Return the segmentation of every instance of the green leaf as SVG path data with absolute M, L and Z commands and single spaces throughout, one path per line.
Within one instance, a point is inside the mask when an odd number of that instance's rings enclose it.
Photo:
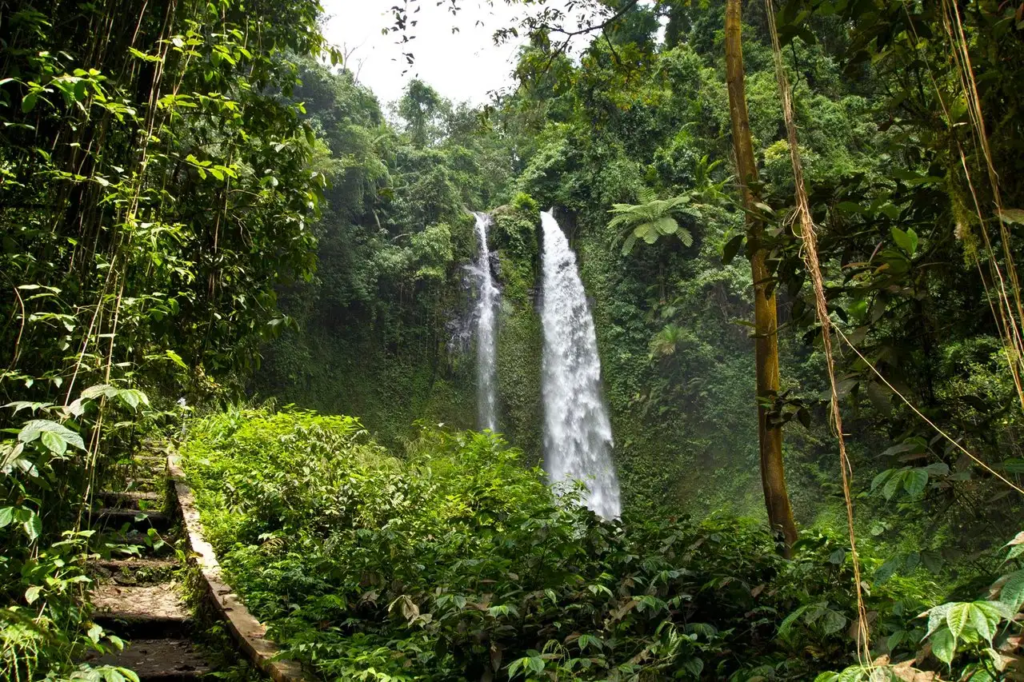
M 998 625 L 1002 617 L 1000 609 L 987 602 L 981 601 L 970 604 L 970 622 L 981 637 L 987 641 L 990 646 Z
M 30 605 L 32 604 L 38 599 L 42 589 L 40 586 L 34 585 L 29 587 L 26 591 L 24 596 L 27 603 Z
M 1009 473 L 1018 474 L 1024 474 L 1024 459 L 1020 458 L 1014 458 L 1006 460 L 1002 464 L 1002 468 Z
M 67 443 L 61 435 L 51 431 L 43 431 L 40 439 L 44 446 L 51 452 L 58 457 L 64 455 L 67 449 Z
M 1024 570 L 1019 570 L 1005 577 L 1005 581 L 1000 592 L 1000 601 L 1013 611 L 1018 611 L 1024 602 Z M 0 527 L 2 527 L 2 517 L 0 517 Z M 4 510 L 0 510 L 1 515 Z
M 781 638 L 785 639 L 789 634 L 795 621 L 809 609 L 811 605 L 805 605 L 800 607 L 787 616 L 780 625 L 777 635 Z
M 23 527 L 30 540 L 34 542 L 42 533 L 42 527 L 40 515 L 30 511 L 30 517 L 23 523 Z
M 956 645 L 956 639 L 948 628 L 943 628 L 936 633 L 932 639 L 932 650 L 935 656 L 941 661 L 950 665 L 955 655 Z
M 967 603 L 954 603 L 946 614 L 946 624 L 955 639 L 959 639 L 970 619 L 971 604 Z
M 166 355 L 169 359 L 177 365 L 184 369 L 188 369 L 187 365 L 184 362 L 180 356 L 175 351 L 171 350 L 167 350 Z
M 904 231 L 894 226 L 891 230 L 893 238 L 897 245 L 905 252 L 912 257 L 915 254 L 919 243 L 918 236 L 912 228 L 907 231 Z
M 4 508 L 0 508 L 0 529 L 4 528 L 12 523 L 14 519 L 14 508 L 10 507 L 6 507 Z
M 929 474 L 927 470 L 923 468 L 915 468 L 906 472 L 903 477 L 903 483 L 905 491 L 912 497 L 916 497 L 923 493 L 929 478 Z
M 654 224 L 655 229 L 662 235 L 671 235 L 676 233 L 679 229 L 678 222 L 673 218 L 669 216 L 658 219 Z
M 704 668 L 704 663 L 702 659 L 698 658 L 692 658 L 683 662 L 683 668 L 689 672 L 694 678 L 699 679 Z
M 729 265 L 737 254 L 745 239 L 745 235 L 741 234 L 732 238 L 725 246 L 723 250 L 723 256 L 722 261 L 724 265 Z
M 897 556 L 889 559 L 878 568 L 873 575 L 873 579 L 876 584 L 883 584 L 891 578 L 903 563 L 902 558 Z
M 933 550 L 928 550 L 921 552 L 921 559 L 926 569 L 934 574 L 938 574 L 941 570 L 944 562 L 940 552 Z
M 623 245 L 622 251 L 622 255 L 626 256 L 631 253 L 636 242 L 637 238 L 634 234 L 630 233 L 627 237 Z
M 947 603 L 930 609 L 927 613 L 929 617 L 928 628 L 925 638 L 930 636 L 945 624 L 946 616 L 949 610 L 954 604 L 952 603 Z
M 53 433 L 59 436 L 69 445 L 83 451 L 86 449 L 83 440 L 80 435 L 60 424 L 49 420 L 33 420 L 26 423 L 18 435 L 18 440 L 24 443 L 29 443 L 37 439 L 44 433 L 48 432 Z
M 892 469 L 883 471 L 875 476 L 872 481 L 870 489 L 873 494 L 880 486 L 885 484 L 887 480 L 895 474 L 897 470 Z
M 892 477 L 888 480 L 883 489 L 883 495 L 886 500 L 891 500 L 903 482 L 907 470 L 905 469 L 894 473 Z
M 33 90 L 26 94 L 21 103 L 21 109 L 23 113 L 30 113 L 35 108 L 39 95 L 38 91 Z

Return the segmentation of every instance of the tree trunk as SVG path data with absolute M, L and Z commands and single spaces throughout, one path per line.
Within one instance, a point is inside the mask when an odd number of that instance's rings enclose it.
M 781 535 L 785 544 L 785 555 L 789 556 L 797 535 L 785 479 L 782 452 L 782 429 L 769 424 L 767 402 L 772 402 L 779 392 L 780 380 L 778 348 L 776 300 L 774 293 L 768 294 L 768 273 L 765 250 L 762 244 L 764 226 L 752 213 L 757 198 L 751 185 L 756 185 L 758 177 L 750 130 L 745 92 L 741 31 L 742 0 L 727 0 L 725 26 L 726 68 L 733 141 L 743 204 L 747 211 L 747 245 L 751 262 L 755 296 L 755 353 L 758 407 L 758 429 L 761 474 L 769 523 L 773 530 Z

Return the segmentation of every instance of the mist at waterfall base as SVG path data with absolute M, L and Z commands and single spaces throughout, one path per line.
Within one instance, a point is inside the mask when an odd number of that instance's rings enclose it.
M 545 466 L 552 484 L 557 487 L 572 481 L 583 481 L 587 487 L 585 504 L 604 519 L 618 518 L 621 513 L 620 488 L 610 455 L 613 442 L 611 426 L 601 387 L 601 368 L 594 323 L 577 267 L 576 257 L 552 213 L 546 211 L 542 216 L 543 241 L 541 318 L 543 331 L 542 392 L 545 419 L 544 432 Z
M 481 429 L 497 430 L 497 370 L 496 357 L 497 347 L 496 326 L 497 314 L 500 303 L 500 292 L 494 282 L 491 265 L 491 254 L 488 244 L 488 229 L 492 219 L 484 213 L 474 213 L 476 223 L 475 227 L 479 245 L 477 261 L 470 269 L 477 287 L 478 297 L 474 314 L 476 328 L 478 424 Z

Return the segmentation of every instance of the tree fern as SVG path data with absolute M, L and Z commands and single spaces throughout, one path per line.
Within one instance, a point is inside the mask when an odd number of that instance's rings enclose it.
M 613 229 L 625 229 L 622 253 L 626 255 L 630 254 L 638 239 L 642 239 L 648 244 L 653 244 L 662 236 L 676 235 L 687 247 L 692 246 L 693 240 L 691 232 L 680 225 L 672 214 L 679 213 L 695 214 L 693 210 L 686 206 L 691 198 L 687 195 L 682 195 L 669 199 L 657 199 L 655 191 L 644 186 L 639 193 L 640 204 L 615 204 L 609 212 L 614 216 L 608 226 Z

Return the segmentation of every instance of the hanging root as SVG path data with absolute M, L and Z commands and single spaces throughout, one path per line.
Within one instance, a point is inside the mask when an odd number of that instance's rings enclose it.
M 832 425 L 838 438 L 843 488 L 846 510 L 858 612 L 858 657 L 863 665 L 871 661 L 870 650 L 869 627 L 863 595 L 859 556 L 857 551 L 851 488 L 852 468 L 846 451 L 831 341 L 831 326 L 818 255 L 814 228 L 805 187 L 797 133 L 790 89 L 781 52 L 772 0 L 765 0 L 769 27 L 772 39 L 774 57 L 787 133 L 795 183 L 796 219 L 799 220 L 803 242 L 803 255 L 814 289 L 817 316 L 822 326 L 822 336 L 830 384 Z

